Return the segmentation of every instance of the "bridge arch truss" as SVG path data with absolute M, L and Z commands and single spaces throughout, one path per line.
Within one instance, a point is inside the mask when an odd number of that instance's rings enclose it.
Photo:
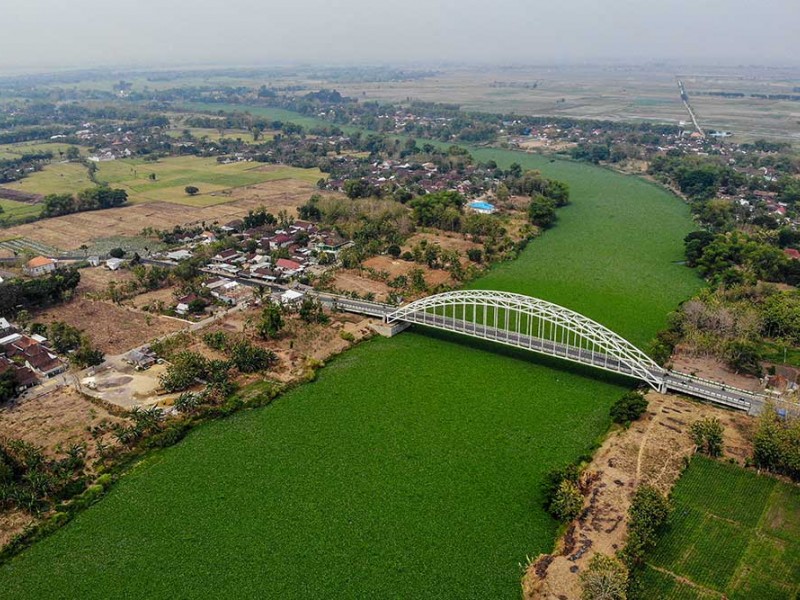
M 460 290 L 433 295 L 410 303 L 386 315 L 386 323 L 402 322 L 413 323 L 481 338 L 625 375 L 644 381 L 655 389 L 663 391 L 665 386 L 665 371 L 647 355 L 631 343 L 604 326 L 574 311 L 544 300 L 508 292 L 484 290 Z

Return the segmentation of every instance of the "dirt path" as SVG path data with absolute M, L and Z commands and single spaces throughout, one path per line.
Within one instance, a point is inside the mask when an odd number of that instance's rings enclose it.
M 596 552 L 611 555 L 624 547 L 627 533 L 627 514 L 633 492 L 640 483 L 649 483 L 667 494 L 682 473 L 686 457 L 693 455 L 694 448 L 688 429 L 695 420 L 715 415 L 725 426 L 724 454 L 742 464 L 752 451 L 745 435 L 753 420 L 744 413 L 729 411 L 676 396 L 650 392 L 647 397 L 650 403 L 647 414 L 629 428 L 611 433 L 597 452 L 581 479 L 585 497 L 583 510 L 577 519 L 570 524 L 552 554 L 541 555 L 530 564 L 523 579 L 523 594 L 525 599 L 569 600 L 580 598 L 580 572 Z

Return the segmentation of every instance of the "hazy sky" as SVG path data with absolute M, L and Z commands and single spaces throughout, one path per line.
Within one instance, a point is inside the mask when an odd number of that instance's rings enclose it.
M 32 67 L 200 64 L 264 64 L 294 62 L 342 63 L 435 62 L 545 63 L 617 60 L 640 62 L 657 58 L 701 63 L 800 64 L 800 0 L 402 0 L 123 0 L 0 0 L 0 68 L 9 69 Z

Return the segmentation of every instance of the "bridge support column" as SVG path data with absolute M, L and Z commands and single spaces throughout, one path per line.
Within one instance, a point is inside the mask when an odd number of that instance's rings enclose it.
M 668 391 L 666 380 L 662 380 L 659 385 L 658 388 L 658 392 L 662 394 L 666 394 Z

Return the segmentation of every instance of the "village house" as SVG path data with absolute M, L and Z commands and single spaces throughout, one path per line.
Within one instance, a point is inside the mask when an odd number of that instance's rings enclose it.
M 786 256 L 793 260 L 800 260 L 800 253 L 797 249 L 791 248 L 787 248 L 783 250 L 786 255 Z
M 241 254 L 236 250 L 231 248 L 218 253 L 213 258 L 212 256 L 212 261 L 216 263 L 228 263 L 239 256 Z
M 287 290 L 280 294 L 278 299 L 281 305 L 293 305 L 297 304 L 301 301 L 304 296 L 304 294 L 295 290 Z
M 353 243 L 335 232 L 329 231 L 323 231 L 318 234 L 318 239 L 315 248 L 318 252 L 326 252 L 338 257 L 339 252 Z
M 125 360 L 130 364 L 139 370 L 145 370 L 149 368 L 158 361 L 154 352 L 148 347 L 144 347 L 141 349 L 137 349 L 133 350 L 126 355 Z
M 229 280 L 222 285 L 214 287 L 211 292 L 212 296 L 221 302 L 233 306 L 240 304 L 250 299 L 253 293 L 251 288 L 240 284 L 234 281 Z
M 58 264 L 57 260 L 41 256 L 37 256 L 27 262 L 23 270 L 28 275 L 32 277 L 37 277 L 51 273 L 57 269 Z
M 196 301 L 202 299 L 194 293 L 190 293 L 178 299 L 178 301 L 175 310 L 176 314 L 183 316 L 189 314 L 192 303 Z
M 18 365 L 5 356 L 0 356 L 0 374 L 4 373 L 10 369 L 13 371 L 15 384 L 18 393 L 35 386 L 40 382 L 36 375 L 29 367 Z
M 50 378 L 67 370 L 67 365 L 51 350 L 41 343 L 46 339 L 40 336 L 28 336 L 23 334 L 15 333 L 0 339 L 0 346 L 6 357 L 14 362 L 23 363 L 40 377 Z
M 299 263 L 295 261 L 289 259 L 281 258 L 276 261 L 276 270 L 283 272 L 287 277 L 291 277 L 303 271 L 304 267 Z

